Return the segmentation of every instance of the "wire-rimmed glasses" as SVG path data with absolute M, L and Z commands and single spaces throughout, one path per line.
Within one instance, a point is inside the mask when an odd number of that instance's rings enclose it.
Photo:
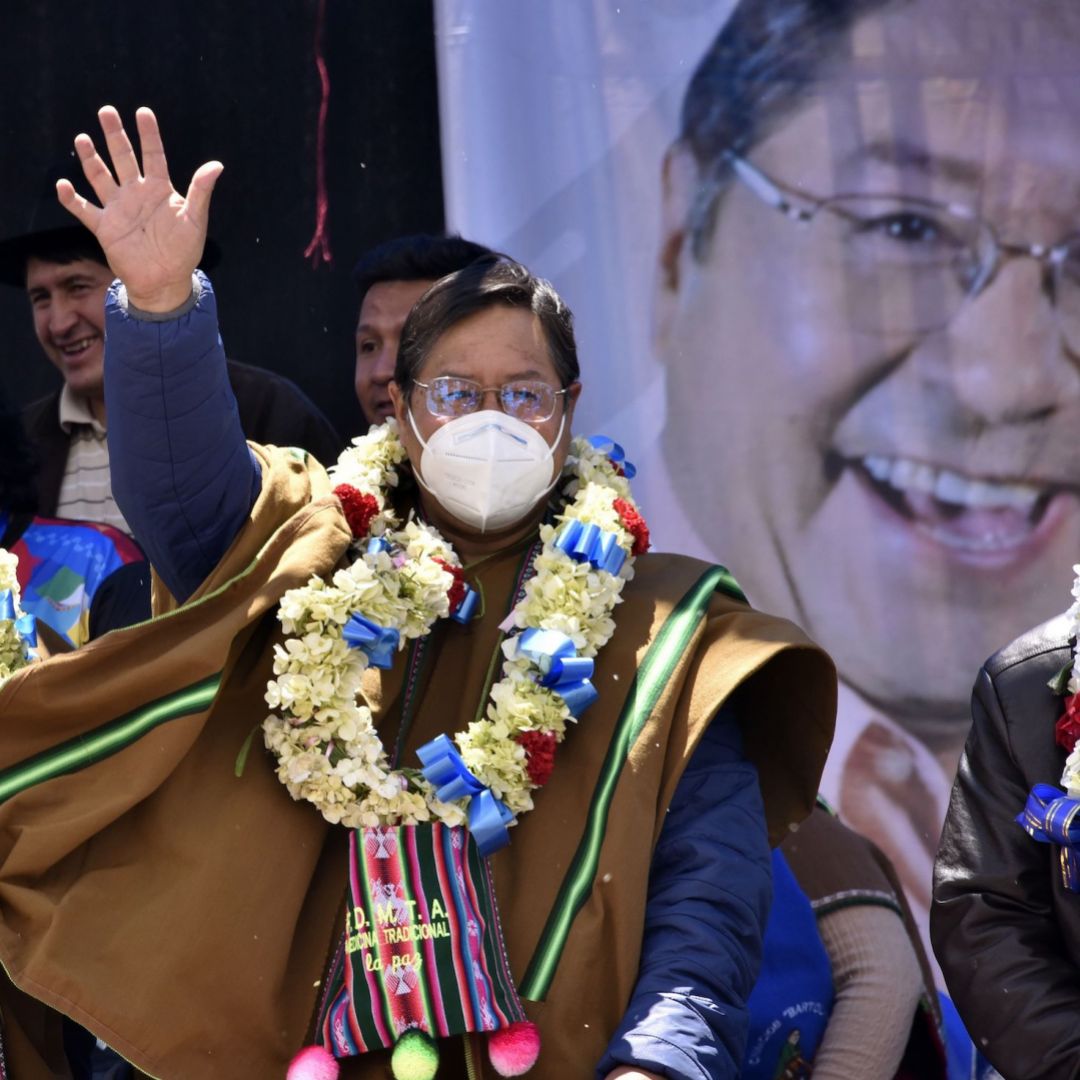
M 474 380 L 452 376 L 440 376 L 427 383 L 416 380 L 413 384 L 424 390 L 428 411 L 434 416 L 445 418 L 465 416 L 480 410 L 487 392 L 495 392 L 501 410 L 508 415 L 530 423 L 542 423 L 553 415 L 558 397 L 567 393 L 567 388 L 557 389 L 541 380 L 513 380 L 498 386 L 483 386 Z
M 968 206 L 900 195 L 841 194 L 821 199 L 792 194 L 744 158 L 730 152 L 725 156 L 736 177 L 759 199 L 811 230 L 817 258 L 841 271 L 848 316 L 857 328 L 885 334 L 929 331 L 944 328 L 966 301 L 977 296 L 991 283 L 1005 261 L 1014 258 L 1032 258 L 1043 267 L 1043 287 L 1054 304 L 1063 335 L 1072 347 L 1080 350 L 1080 231 L 1073 231 L 1053 245 L 1012 243 L 1001 240 L 992 226 Z

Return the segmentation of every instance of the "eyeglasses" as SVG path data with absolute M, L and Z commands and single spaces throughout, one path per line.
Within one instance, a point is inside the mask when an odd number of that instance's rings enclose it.
M 955 315 L 964 302 L 979 295 L 992 282 L 1003 263 L 1012 258 L 1031 258 L 1042 264 L 1042 288 L 1054 304 L 1062 334 L 1073 349 L 1080 349 L 1080 232 L 1074 231 L 1052 246 L 1002 242 L 991 225 L 967 206 L 903 196 L 841 195 L 820 199 L 791 195 L 748 161 L 730 152 L 725 156 L 736 177 L 758 198 L 809 230 L 817 260 L 840 269 L 849 317 L 857 328 L 885 335 L 942 329 Z
M 541 380 L 514 380 L 499 386 L 485 387 L 470 379 L 441 375 L 428 383 L 413 381 L 415 385 L 425 390 L 428 411 L 436 417 L 460 417 L 476 412 L 481 408 L 486 394 L 491 391 L 496 394 L 501 410 L 508 415 L 530 423 L 541 423 L 553 415 L 557 398 L 567 393 L 567 388 L 557 390 Z

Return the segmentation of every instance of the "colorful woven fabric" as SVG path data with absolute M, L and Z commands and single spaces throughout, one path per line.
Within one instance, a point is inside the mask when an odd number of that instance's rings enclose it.
M 22 609 L 50 627 L 77 647 L 88 641 L 90 608 L 95 593 L 115 570 L 129 563 L 142 560 L 144 556 L 135 542 L 119 530 L 103 524 L 35 517 L 9 548 L 19 559 L 18 572 Z M 7 517 L 0 514 L 0 535 L 7 529 Z
M 344 963 L 337 965 L 319 1023 L 324 1045 L 340 1058 L 392 1045 L 408 1030 L 417 1029 L 437 1038 L 471 1031 L 490 1032 L 526 1019 L 509 971 L 488 868 L 467 830 L 434 822 L 411 826 L 357 830 L 350 835 L 349 854 L 350 905 L 346 915 Z

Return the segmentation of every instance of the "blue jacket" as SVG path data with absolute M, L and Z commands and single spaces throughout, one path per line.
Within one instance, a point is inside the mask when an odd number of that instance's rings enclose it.
M 644 940 L 637 983 L 623 1020 L 596 1072 L 601 1077 L 620 1064 L 635 1065 L 677 1080 L 718 1080 L 738 1077 L 748 1031 L 747 1002 L 760 965 L 762 936 L 771 896 L 770 859 L 762 800 L 753 766 L 743 759 L 739 726 L 726 710 L 713 721 L 677 787 L 652 863 Z M 208 281 L 199 274 L 191 302 L 165 319 L 127 311 L 121 286 L 114 285 L 107 302 L 105 381 L 113 491 L 127 521 L 166 585 L 180 601 L 190 595 L 216 565 L 247 518 L 260 489 L 260 473 L 244 441 L 226 371 L 213 294 Z

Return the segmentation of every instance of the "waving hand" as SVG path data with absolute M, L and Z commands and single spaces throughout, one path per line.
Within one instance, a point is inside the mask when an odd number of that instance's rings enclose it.
M 98 115 L 113 170 L 102 159 L 89 135 L 79 134 L 74 144 L 86 178 L 100 202 L 100 208 L 78 194 L 68 179 L 56 183 L 59 202 L 96 236 L 114 273 L 125 283 L 131 303 L 147 311 L 170 311 L 182 305 L 191 293 L 191 275 L 200 260 L 206 240 L 210 197 L 224 166 L 215 160 L 201 165 L 192 178 L 186 196 L 181 196 L 172 186 L 156 117 L 148 107 L 136 110 L 136 122 L 142 154 L 141 166 L 116 109 L 105 105 Z

